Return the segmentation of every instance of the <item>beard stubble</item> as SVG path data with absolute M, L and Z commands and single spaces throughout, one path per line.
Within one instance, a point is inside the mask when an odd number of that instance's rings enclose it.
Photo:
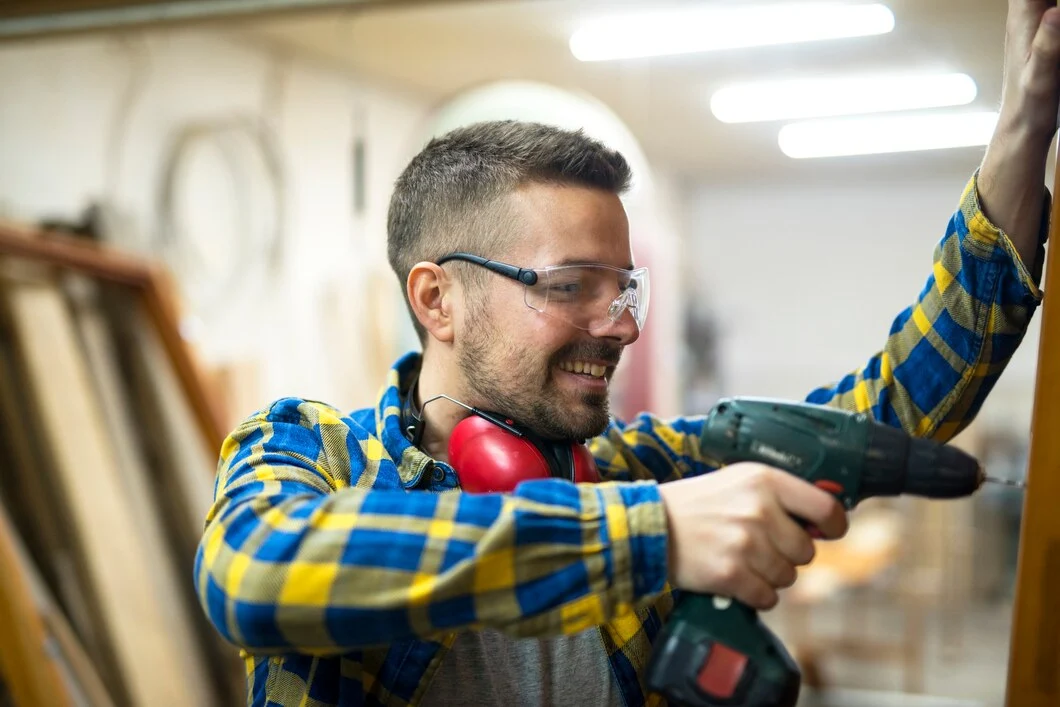
M 469 390 L 483 403 L 479 406 L 512 418 L 538 435 L 551 440 L 584 440 L 600 434 L 605 430 L 610 418 L 609 393 L 583 393 L 578 396 L 578 404 L 573 410 L 565 400 L 571 394 L 561 393 L 553 377 L 553 372 L 560 361 L 594 359 L 617 363 L 623 347 L 602 341 L 573 342 L 551 355 L 547 361 L 542 361 L 539 353 L 531 349 L 518 347 L 497 331 L 491 318 L 483 307 L 473 318 L 474 326 L 469 328 L 457 353 L 458 364 Z

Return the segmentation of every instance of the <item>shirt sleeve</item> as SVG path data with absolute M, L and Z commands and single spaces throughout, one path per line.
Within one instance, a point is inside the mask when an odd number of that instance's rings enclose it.
M 376 439 L 359 440 L 334 412 L 321 404 L 289 399 L 239 426 L 222 447 L 213 507 L 209 511 L 194 567 L 198 597 L 210 621 L 227 640 L 254 653 L 334 654 L 409 638 L 490 626 L 520 637 L 575 633 L 631 610 L 642 599 L 661 591 L 666 581 L 666 518 L 655 483 L 577 485 L 551 480 L 524 482 L 511 494 L 438 493 L 400 488 L 394 467 L 380 462 L 385 453 Z
M 644 412 L 628 422 L 613 420 L 604 434 L 590 441 L 589 445 L 603 479 L 618 482 L 650 480 L 662 483 L 713 471 L 718 465 L 703 454 L 701 438 L 706 418 L 702 416 L 689 416 L 666 420 Z
M 972 421 L 1016 350 L 1041 299 L 1037 276 L 1029 272 L 1008 236 L 988 220 L 980 207 L 975 174 L 968 184 L 944 236 L 935 251 L 932 271 L 915 302 L 895 318 L 884 346 L 863 365 L 835 383 L 815 390 L 807 397 L 807 401 L 870 414 L 876 419 L 916 435 L 947 441 Z M 1040 264 L 1048 224 L 1044 216 L 1038 258 Z

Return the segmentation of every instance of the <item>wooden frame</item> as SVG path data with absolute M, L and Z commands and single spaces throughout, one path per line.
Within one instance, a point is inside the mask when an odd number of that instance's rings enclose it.
M 145 705 L 171 701 L 204 706 L 230 702 L 242 692 L 242 672 L 232 653 L 225 652 L 196 605 L 194 593 L 178 579 L 188 574 L 201 523 L 212 498 L 209 475 L 225 435 L 213 391 L 206 389 L 194 354 L 178 332 L 175 301 L 164 271 L 146 261 L 70 235 L 0 224 L 0 255 L 3 323 L 10 360 L 0 359 L 26 386 L 25 419 L 31 419 L 48 462 L 43 467 L 8 476 L 16 495 L 28 486 L 26 479 L 48 478 L 51 512 L 68 522 L 69 562 L 56 564 L 66 572 L 53 583 L 86 643 L 99 674 L 120 701 Z M 80 591 L 66 593 L 63 579 L 75 581 Z M 133 419 L 151 419 L 154 424 L 138 429 Z M 49 558 L 51 547 L 37 547 L 39 558 Z M 5 395 L 0 398 L 8 409 L 20 407 Z M 140 567 L 141 575 L 129 575 L 127 566 Z M 63 629 L 51 627 L 54 642 Z M 38 525 L 23 518 L 23 529 Z M 157 673 L 165 664 L 173 673 Z M 68 417 L 79 424 L 64 425 Z
M 1055 507 L 1060 495 L 1060 292 L 1050 296 L 1048 287 L 1042 307 L 1042 316 L 1032 420 L 1027 487 L 1023 510 L 1006 699 L 1007 707 L 1054 707 L 1060 704 L 1060 516 Z M 1054 194 L 1045 269 L 1047 285 L 1051 276 L 1060 279 L 1060 201 Z M 1060 165 L 1058 161 L 1053 186 L 1060 184 Z
M 226 434 L 217 392 L 208 388 L 194 353 L 179 334 L 175 290 L 161 266 L 77 236 L 0 223 L 0 262 L 15 265 L 4 289 L 4 312 L 10 314 L 13 342 L 32 390 L 42 432 L 58 454 L 51 463 L 57 503 L 64 508 L 76 546 L 78 580 L 100 626 L 88 625 L 87 635 L 102 639 L 94 658 L 107 682 L 128 681 L 126 699 L 135 704 L 157 704 L 158 690 L 181 703 L 207 705 L 239 699 L 243 691 L 242 671 L 200 614 L 191 593 L 170 593 L 191 568 L 181 561 L 171 568 L 168 551 L 187 559 L 193 554 L 203 518 L 212 498 L 209 476 Z M 96 526 L 114 524 L 130 526 L 111 535 L 133 545 L 118 553 L 149 569 L 147 576 L 162 586 L 133 581 L 112 583 L 114 572 L 104 572 Z M 94 470 L 95 483 L 84 487 L 66 445 L 58 443 L 56 387 L 77 392 L 66 400 L 83 403 L 73 416 L 82 422 L 67 431 L 82 439 L 74 444 L 81 464 Z M 174 684 L 141 675 L 132 665 L 158 663 L 158 652 L 169 650 L 176 658 L 168 661 L 185 682 Z M 161 647 L 125 630 L 135 621 L 164 627 L 169 647 Z M 131 430 L 130 405 L 156 425 L 140 433 Z M 141 501 L 109 507 L 124 493 Z M 144 503 L 162 512 L 136 516 Z M 192 612 L 187 621 L 174 620 L 183 610 Z M 120 606 L 138 619 L 126 623 Z M 125 447 L 137 435 L 144 446 Z M 99 507 L 101 516 L 92 521 L 90 509 Z M 127 391 L 120 379 L 133 378 Z
M 121 284 L 139 290 L 152 323 L 179 378 L 182 388 L 193 408 L 197 424 L 207 445 L 209 456 L 214 457 L 218 454 L 226 434 L 218 398 L 208 394 L 202 369 L 189 347 L 179 335 L 179 321 L 172 293 L 174 289 L 165 271 L 142 260 L 95 243 L 70 236 L 32 230 L 0 223 L 0 256 L 20 257 L 90 275 L 101 280 Z

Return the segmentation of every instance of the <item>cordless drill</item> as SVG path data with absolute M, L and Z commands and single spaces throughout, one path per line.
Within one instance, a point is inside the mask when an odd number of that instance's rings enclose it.
M 733 398 L 721 400 L 708 414 L 702 438 L 702 450 L 720 466 L 750 460 L 783 469 L 835 495 L 849 511 L 865 498 L 906 494 L 935 498 L 964 497 L 979 488 L 984 477 L 978 460 L 958 449 L 911 436 L 898 429 L 875 422 L 865 415 L 803 403 L 753 398 Z M 795 707 L 802 679 L 798 666 L 778 639 L 760 620 L 756 611 L 741 603 L 715 595 L 688 593 L 680 595 L 671 617 L 658 636 L 645 678 L 650 691 L 664 695 L 671 705 L 686 707 Z

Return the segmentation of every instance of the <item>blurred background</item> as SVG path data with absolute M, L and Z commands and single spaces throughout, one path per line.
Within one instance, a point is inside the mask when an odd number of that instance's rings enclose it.
M 699 414 L 725 394 L 798 398 L 859 366 L 884 343 L 893 317 L 913 301 L 931 270 L 932 253 L 989 138 L 1000 96 L 1005 3 L 989 0 L 780 3 L 566 0 L 433 2 L 348 0 L 50 0 L 0 3 L 0 328 L 2 397 L 0 557 L 20 573 L 6 598 L 40 614 L 22 633 L 58 643 L 52 668 L 84 704 L 233 704 L 242 700 L 239 661 L 203 627 L 191 593 L 191 556 L 210 497 L 218 441 L 239 421 L 278 396 L 295 395 L 350 409 L 372 404 L 392 360 L 417 345 L 385 253 L 385 216 L 393 180 L 430 137 L 475 120 L 516 117 L 582 128 L 623 151 L 635 169 L 635 185 L 626 198 L 638 262 L 653 269 L 652 313 L 642 341 L 628 353 L 617 383 L 616 413 Z M 825 549 L 767 620 L 797 653 L 806 673 L 808 705 L 1000 705 L 1003 701 L 1021 497 L 1019 492 L 987 487 L 972 500 L 930 504 L 912 500 L 866 505 L 856 513 L 850 537 Z M 977 420 L 958 440 L 1000 477 L 1023 477 L 1038 343 L 1037 319 Z M 18 689 L 7 675 L 0 702 L 14 703 Z M 174 664 L 183 666 L 177 682 L 156 680 Z

